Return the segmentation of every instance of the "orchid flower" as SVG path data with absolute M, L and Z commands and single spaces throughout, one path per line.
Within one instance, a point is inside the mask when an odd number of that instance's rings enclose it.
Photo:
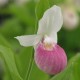
M 58 45 L 57 44 L 57 33 L 61 28 L 63 24 L 63 17 L 61 12 L 61 8 L 55 5 L 54 6 L 45 11 L 45 12 L 42 18 L 40 19 L 38 24 L 39 26 L 37 33 L 37 34 L 32 35 L 20 36 L 16 37 L 17 41 L 18 39 L 20 43 L 22 46 L 33 46 L 35 50 L 34 58 L 37 65 L 41 70 L 49 74 L 56 74 L 63 70 L 66 67 L 67 63 L 67 58 L 65 53 L 63 49 Z

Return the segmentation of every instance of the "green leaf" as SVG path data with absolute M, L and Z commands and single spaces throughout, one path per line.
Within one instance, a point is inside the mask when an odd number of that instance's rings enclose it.
M 80 80 L 80 53 L 78 54 L 70 60 L 66 69 L 60 73 L 55 76 L 51 79 L 49 80 Z
M 7 47 L 11 47 L 11 46 L 7 40 L 0 34 L 0 45 L 3 45 Z
M 27 74 L 28 69 L 30 61 L 32 54 L 32 48 L 30 47 L 26 48 L 22 48 L 21 52 L 18 54 L 16 54 L 16 60 L 18 69 L 20 74 L 23 79 L 24 79 Z
M 19 74 L 18 69 L 17 71 L 17 67 L 15 61 L 14 54 L 11 50 L 11 49 L 0 45 L 0 54 L 4 60 L 6 67 L 7 71 L 8 70 L 10 77 L 11 75 L 11 80 L 23 80 Z
M 15 37 L 15 36 L 23 34 L 25 31 L 24 27 L 21 26 L 18 20 L 19 19 L 11 18 L 13 19 L 9 19 L 4 22 L 2 26 L 1 24 L 0 30 L 1 34 L 2 34 L 6 37 L 11 38 Z M 24 31 L 23 32 L 23 30 L 24 30 Z
M 9 7 L 11 13 L 18 18 L 21 22 L 26 24 L 27 27 L 27 25 L 34 26 L 35 21 L 34 17 L 33 17 L 25 6 L 21 7 L 23 6 L 11 5 Z
M 40 70 L 36 65 L 34 61 L 33 65 L 30 76 L 29 80 L 48 80 L 49 76 L 49 75 Z

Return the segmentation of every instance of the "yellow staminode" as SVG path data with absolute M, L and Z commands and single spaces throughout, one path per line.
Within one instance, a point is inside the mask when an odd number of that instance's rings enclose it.
M 45 34 L 43 44 L 45 49 L 50 50 L 54 49 L 53 48 L 53 40 L 49 37 L 46 35 Z

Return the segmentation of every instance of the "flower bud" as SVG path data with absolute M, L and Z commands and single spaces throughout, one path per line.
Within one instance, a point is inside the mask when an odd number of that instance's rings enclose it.
M 54 75 L 62 71 L 62 69 L 63 71 L 66 66 L 67 64 L 67 57 L 64 50 L 58 45 L 56 43 L 54 47 L 53 45 L 53 49 L 49 49 L 51 50 L 45 48 L 44 44 L 43 43 L 39 43 L 36 49 L 35 50 L 35 56 L 34 54 L 35 61 L 37 65 L 40 69 L 46 73 L 51 74 L 49 75 Z

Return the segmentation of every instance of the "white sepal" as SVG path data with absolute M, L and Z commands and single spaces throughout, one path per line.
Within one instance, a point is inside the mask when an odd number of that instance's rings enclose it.
M 61 28 L 63 23 L 63 19 L 61 11 L 61 8 L 55 5 L 56 6 L 54 6 L 50 8 L 46 11 L 45 12 L 43 16 L 39 22 L 39 25 L 38 32 L 36 33 L 41 34 L 45 34 L 45 33 L 49 34 L 53 32 L 58 32 Z

